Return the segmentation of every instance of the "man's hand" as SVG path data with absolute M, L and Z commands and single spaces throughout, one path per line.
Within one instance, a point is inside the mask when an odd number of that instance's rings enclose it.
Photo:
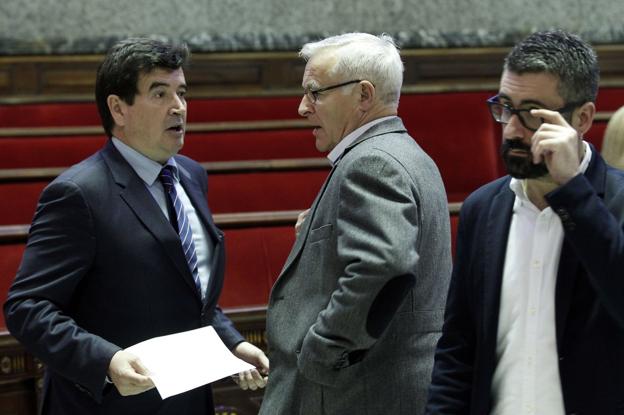
M 297 236 L 300 232 L 302 226 L 306 218 L 310 212 L 310 209 L 307 209 L 299 214 L 295 226 L 295 232 Z
M 122 396 L 136 395 L 152 389 L 154 385 L 152 381 L 148 376 L 149 372 L 143 365 L 137 356 L 123 350 L 120 350 L 113 356 L 109 365 L 108 376 Z
M 530 111 L 532 116 L 542 118 L 544 122 L 532 137 L 532 142 L 531 149 L 533 156 L 533 162 L 537 164 L 544 161 L 553 180 L 560 185 L 564 184 L 576 175 L 580 164 L 581 156 L 579 152 L 580 141 L 579 134 L 575 129 L 570 126 L 560 113 L 544 109 L 535 109 Z
M 238 376 L 233 377 L 234 381 L 244 390 L 250 389 L 255 390 L 258 388 L 264 388 L 266 385 L 268 380 L 269 366 L 269 360 L 262 350 L 247 342 L 243 342 L 234 347 L 233 354 L 239 358 L 255 366 L 255 369 L 239 373 Z

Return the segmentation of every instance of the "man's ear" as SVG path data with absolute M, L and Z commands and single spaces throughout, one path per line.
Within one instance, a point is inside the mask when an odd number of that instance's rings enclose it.
M 573 127 L 575 122 L 577 123 L 576 128 L 582 136 L 591 128 L 596 111 L 595 103 L 591 102 L 587 102 L 575 111 L 573 122 Z
M 110 94 L 107 98 L 107 104 L 115 124 L 122 127 L 125 126 L 125 122 L 127 114 L 127 108 L 128 106 L 119 96 Z
M 360 108 L 364 111 L 366 111 L 372 107 L 375 101 L 376 94 L 376 90 L 373 84 L 369 81 L 363 80 L 357 85 L 359 96 L 360 101 L 359 102 Z

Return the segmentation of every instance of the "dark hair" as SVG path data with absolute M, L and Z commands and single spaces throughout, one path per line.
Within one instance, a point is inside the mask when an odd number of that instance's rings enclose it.
M 186 45 L 175 45 L 152 39 L 144 38 L 131 38 L 117 42 L 109 51 L 98 69 L 95 88 L 95 97 L 103 128 L 108 136 L 111 137 L 114 122 L 106 101 L 109 95 L 117 95 L 125 102 L 132 106 L 137 91 L 137 83 L 140 75 L 149 73 L 155 69 L 160 68 L 175 70 L 180 68 L 186 63 L 190 53 Z
M 566 103 L 576 103 L 595 102 L 598 91 L 599 77 L 599 70 L 596 53 L 589 44 L 582 40 L 579 36 L 559 30 L 537 32 L 531 35 L 516 45 L 506 57 L 504 69 L 518 74 L 546 72 L 557 77 L 559 81 L 558 92 Z

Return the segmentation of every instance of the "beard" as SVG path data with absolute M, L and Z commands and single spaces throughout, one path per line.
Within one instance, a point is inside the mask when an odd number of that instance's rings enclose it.
M 513 139 L 503 139 L 501 146 L 501 154 L 508 174 L 514 178 L 519 179 L 533 179 L 543 177 L 549 173 L 546 165 L 543 161 L 537 164 L 533 163 L 530 147 L 519 140 Z M 521 156 L 509 155 L 510 151 L 515 149 L 524 151 L 528 154 L 525 156 Z

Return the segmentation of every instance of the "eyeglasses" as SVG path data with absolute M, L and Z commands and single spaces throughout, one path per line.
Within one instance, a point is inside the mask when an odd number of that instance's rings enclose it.
M 341 87 L 352 84 L 362 82 L 361 80 L 353 80 L 346 82 L 326 87 L 318 89 L 312 90 L 308 87 L 304 89 L 304 94 L 310 102 L 315 103 L 317 102 L 320 93 Z
M 536 108 L 524 109 L 515 109 L 508 105 L 498 102 L 499 96 L 497 95 L 488 99 L 487 102 L 491 114 L 496 122 L 508 125 L 513 115 L 517 115 L 522 125 L 529 130 L 533 132 L 537 131 L 542 123 L 544 122 L 543 118 L 531 116 L 530 111 Z M 584 103 L 572 102 L 559 109 L 551 110 L 564 114 L 571 112 L 577 107 Z

